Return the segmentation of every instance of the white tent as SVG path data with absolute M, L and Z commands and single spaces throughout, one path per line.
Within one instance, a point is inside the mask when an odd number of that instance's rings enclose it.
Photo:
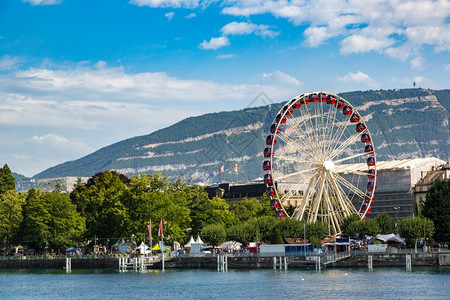
M 223 243 L 218 247 L 225 251 L 229 251 L 240 250 L 242 246 L 242 243 L 235 241 L 228 241 Z
M 404 244 L 406 244 L 403 238 L 401 238 L 399 234 L 396 235 L 392 233 L 393 234 L 382 235 L 380 234 L 376 236 L 377 239 L 382 241 L 385 242 L 396 242 Z
M 201 240 L 201 239 L 199 235 L 198 236 L 195 242 L 196 243 L 201 245 L 205 243 Z
M 146 254 L 151 252 L 150 248 L 145 244 L 143 243 L 145 242 L 141 242 L 141 244 L 137 247 L 135 249 L 136 253 L 138 250 L 140 254 Z
M 195 242 L 192 236 L 191 235 L 189 242 L 183 246 L 186 248 L 191 248 L 191 244 L 194 243 L 195 243 Z

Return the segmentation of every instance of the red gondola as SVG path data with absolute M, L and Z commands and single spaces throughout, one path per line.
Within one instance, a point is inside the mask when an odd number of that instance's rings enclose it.
M 376 190 L 376 184 L 375 186 L 374 182 L 370 181 L 367 183 L 367 190 L 370 191 Z
M 308 104 L 310 101 L 310 99 L 308 95 L 307 95 L 302 99 L 301 100 L 301 104 Z
M 375 169 L 369 169 L 368 172 L 369 173 L 368 178 L 371 179 L 375 178 L 376 177 L 375 174 Z
M 374 149 L 373 151 L 373 146 L 369 144 L 365 146 L 365 153 L 373 153 Z
M 310 94 L 309 97 L 309 101 L 312 102 L 318 102 L 319 98 L 318 100 L 318 95 L 316 94 Z
M 292 108 L 296 109 L 300 108 L 301 103 L 300 102 L 299 100 L 295 100 L 294 98 L 295 101 L 292 107 Z
M 293 108 L 286 105 L 286 106 L 283 107 L 283 109 L 286 113 L 286 115 L 292 115 L 293 113 Z
M 374 198 L 371 193 L 372 192 L 368 192 L 365 197 L 365 203 L 374 202 Z
M 344 101 L 340 100 L 338 100 L 336 104 L 337 109 L 341 109 L 345 107 L 345 105 Z
M 284 219 L 286 217 L 286 213 L 285 215 L 284 211 L 280 210 L 277 210 L 276 214 L 276 218 L 282 220 L 280 219 Z
M 276 145 L 276 138 L 273 137 L 275 136 L 270 135 L 268 136 L 267 136 L 266 140 L 266 144 L 268 145 L 272 145 L 272 141 L 274 145 L 275 143 Z
M 273 183 L 273 182 L 271 174 L 265 174 L 264 177 L 264 183 L 269 184 Z
M 343 110 L 343 114 L 346 115 L 351 115 L 352 113 L 352 109 L 351 107 L 347 105 L 348 106 L 344 106 Z
M 334 96 L 330 95 L 327 97 L 327 104 L 336 104 L 336 100 Z
M 356 123 L 360 122 L 360 118 L 358 114 L 354 113 L 353 114 L 350 119 L 351 124 L 352 123 Z
M 272 134 L 276 133 L 280 133 L 280 127 L 277 128 L 277 124 L 272 124 L 270 128 L 270 130 Z
M 372 155 L 371 157 L 368 157 L 367 160 L 367 165 L 370 166 L 374 166 L 375 164 L 375 159 Z
M 286 117 L 281 115 L 282 114 L 278 114 L 276 117 L 276 123 L 286 123 Z
M 371 208 L 369 207 L 366 212 L 366 213 L 370 214 L 371 212 Z
M 358 123 L 356 127 L 356 131 L 359 132 L 363 132 L 366 128 L 364 124 L 362 123 Z
M 279 203 L 278 199 L 274 198 L 275 199 L 271 199 L 270 206 L 273 209 L 277 209 L 281 207 Z
M 264 157 L 272 157 L 273 155 L 272 148 L 267 147 L 267 148 L 264 149 Z
M 328 101 L 327 100 L 327 95 L 324 93 L 319 93 L 319 101 L 324 102 Z
M 267 160 L 263 162 L 263 169 L 266 170 L 270 170 L 271 168 L 271 162 L 268 160 Z
M 271 197 L 276 196 L 275 190 L 273 186 L 269 186 L 268 188 L 267 186 L 266 192 L 267 196 Z
M 361 142 L 364 143 L 370 142 L 370 138 L 369 134 L 365 133 L 361 135 Z

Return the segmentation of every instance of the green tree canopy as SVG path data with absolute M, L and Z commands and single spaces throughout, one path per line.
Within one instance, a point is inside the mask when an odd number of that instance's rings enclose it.
M 259 216 L 263 208 L 260 202 L 255 198 L 243 198 L 239 203 L 232 205 L 231 210 L 240 222 L 245 221 L 256 217 Z
M 14 177 L 13 177 L 10 169 L 6 163 L 1 169 L 0 167 L 0 194 L 2 194 L 6 192 L 7 191 L 14 190 L 15 192 L 15 181 Z
M 21 196 L 14 190 L 8 190 L 0 195 L 0 239 L 8 241 L 14 236 L 19 228 L 21 222 L 23 218 L 22 211 L 22 206 L 25 200 L 22 196 Z
M 354 237 L 359 236 L 360 238 L 365 235 L 366 236 L 370 236 L 374 237 L 378 234 L 380 233 L 380 228 L 375 220 L 356 220 L 349 224 L 347 231 L 348 231 L 350 237 Z
M 434 222 L 436 232 L 435 230 L 434 240 L 441 242 L 450 242 L 450 180 L 445 181 L 438 181 L 433 185 L 431 187 L 426 197 L 426 200 L 423 206 L 422 212 L 423 216 L 428 218 Z
M 430 219 L 418 217 L 412 218 L 405 218 L 400 220 L 398 225 L 399 229 L 400 236 L 406 239 L 407 246 L 410 247 L 414 246 L 417 252 L 417 240 L 421 238 L 427 239 L 432 237 L 434 233 L 434 224 Z
M 384 212 L 385 213 L 378 214 L 374 219 L 378 225 L 380 229 L 380 233 L 383 234 L 389 234 L 394 232 L 395 228 L 395 223 L 394 219 Z
M 125 225 L 127 216 L 125 207 L 120 200 L 123 193 L 126 187 L 124 176 L 115 172 L 110 172 L 108 170 L 91 177 L 85 187 L 77 185 L 72 195 L 72 202 L 77 204 L 77 209 L 86 220 L 87 236 L 91 238 L 95 236 L 100 237 L 111 238 L 124 236 L 126 231 Z
M 27 194 L 26 201 L 23 207 L 23 220 L 20 226 L 20 238 L 31 242 L 31 246 L 42 249 L 47 245 L 53 248 L 59 249 L 63 251 L 66 247 L 77 245 L 81 242 L 85 231 L 85 220 L 76 209 L 76 207 L 70 200 L 69 195 L 65 193 L 55 192 L 48 193 L 41 190 L 30 189 Z
M 225 225 L 223 224 L 209 224 L 211 225 L 207 225 L 201 230 L 201 235 L 205 242 L 212 245 L 213 246 L 217 246 L 226 241 L 226 234 Z
M 351 215 L 347 217 L 346 217 L 340 225 L 341 231 L 343 236 L 349 237 L 353 238 L 354 233 L 351 229 L 350 231 L 349 228 L 350 224 L 356 221 L 361 221 L 361 218 L 356 215 Z

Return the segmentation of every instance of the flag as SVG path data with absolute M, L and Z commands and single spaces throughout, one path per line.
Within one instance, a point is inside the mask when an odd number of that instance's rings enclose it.
M 149 234 L 150 239 L 152 237 L 151 232 L 151 219 L 150 219 L 147 225 Z
M 221 166 L 219 171 L 221 172 L 219 173 L 224 173 L 224 165 Z
M 233 169 L 235 173 L 237 173 L 237 169 L 238 171 L 237 166 L 237 162 L 234 166 L 234 169 Z
M 163 227 L 162 218 L 160 221 L 158 235 L 160 237 L 164 236 L 163 235 Z

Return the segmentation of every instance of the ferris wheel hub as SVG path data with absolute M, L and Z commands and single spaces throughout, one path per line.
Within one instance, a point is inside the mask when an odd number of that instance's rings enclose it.
M 329 171 L 334 169 L 335 167 L 335 165 L 333 161 L 329 160 L 328 160 L 324 162 L 323 165 L 325 169 Z

